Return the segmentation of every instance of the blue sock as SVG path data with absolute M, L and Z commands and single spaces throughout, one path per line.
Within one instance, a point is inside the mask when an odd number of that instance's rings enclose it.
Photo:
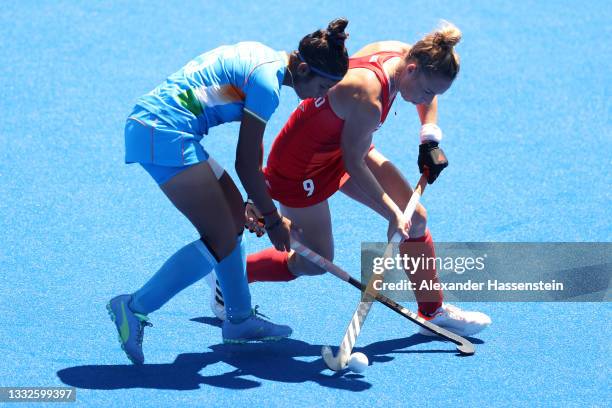
M 133 298 L 129 307 L 135 312 L 147 314 L 157 310 L 161 307 L 179 292 L 207 275 L 218 262 L 201 240 L 197 240 L 183 247 L 168 259 L 157 273 L 140 289 L 133 294 Z
M 251 298 L 246 275 L 246 261 L 245 246 L 242 240 L 242 236 L 239 236 L 234 250 L 225 258 L 218 263 L 215 268 L 217 276 L 223 295 L 228 320 L 233 323 L 239 323 L 250 317 L 252 313 Z

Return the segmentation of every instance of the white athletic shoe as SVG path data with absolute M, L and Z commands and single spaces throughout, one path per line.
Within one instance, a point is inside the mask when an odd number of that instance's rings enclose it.
M 472 311 L 464 311 L 453 305 L 444 303 L 432 316 L 425 316 L 419 312 L 419 315 L 432 323 L 437 325 L 461 336 L 471 336 L 481 331 L 491 324 L 491 318 L 484 313 Z M 435 334 L 424 328 L 419 326 L 419 334 L 430 336 L 435 336 Z
M 205 278 L 207 283 L 211 290 L 210 306 L 213 313 L 219 320 L 226 321 L 226 314 L 224 304 L 223 297 L 219 283 L 217 279 L 215 271 L 213 269 Z

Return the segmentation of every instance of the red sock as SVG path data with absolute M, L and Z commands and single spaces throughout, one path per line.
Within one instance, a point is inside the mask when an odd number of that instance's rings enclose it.
M 288 252 L 277 251 L 275 248 L 269 248 L 260 252 L 247 256 L 247 277 L 249 283 L 253 282 L 278 281 L 284 282 L 291 281 L 297 277 L 290 272 L 288 265 Z
M 428 262 L 429 265 L 423 263 L 430 258 L 435 259 L 435 251 L 433 241 L 429 229 L 426 229 L 425 235 L 421 237 L 408 239 L 404 244 L 400 244 L 400 253 L 403 257 L 404 254 L 412 258 L 423 258 L 422 267 L 418 268 L 415 273 L 410 273 L 413 271 L 406 271 L 410 281 L 414 283 L 416 287 L 415 294 L 418 304 L 419 311 L 427 315 L 433 314 L 442 304 L 443 298 L 443 294 L 441 290 L 419 290 L 422 281 L 426 280 L 431 288 L 431 283 L 438 283 L 439 281 L 436 270 L 435 261 Z

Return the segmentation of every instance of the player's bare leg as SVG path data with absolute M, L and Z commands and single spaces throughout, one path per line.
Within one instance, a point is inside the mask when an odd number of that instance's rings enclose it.
M 366 158 L 366 164 L 373 174 L 383 189 L 400 208 L 405 208 L 412 195 L 413 190 L 408 182 L 397 168 L 383 155 L 374 148 L 368 154 Z M 384 210 L 366 195 L 352 179 L 349 179 L 340 190 L 349 197 L 367 206 L 382 216 L 384 216 Z M 423 236 L 425 232 L 427 215 L 426 210 L 421 204 L 418 204 L 414 215 L 412 219 L 412 224 L 410 232 L 410 237 L 418 237 Z
M 139 289 L 131 295 L 121 295 L 111 299 L 107 307 L 119 333 L 122 348 L 135 364 L 143 364 L 142 342 L 144 327 L 149 325 L 147 314 L 157 310 L 183 289 L 209 274 L 214 267 L 220 271 L 219 280 L 224 290 L 226 303 L 228 307 L 228 319 L 223 323 L 222 335 L 225 342 L 239 343 L 274 340 L 290 336 L 291 330 L 288 326 L 276 325 L 264 319 L 251 306 L 251 299 L 245 274 L 245 253 L 242 241 L 242 223 L 240 215 L 242 211 L 242 199 L 234 183 L 226 173 L 216 172 L 209 162 L 202 162 L 186 169 L 161 185 L 161 189 L 180 212 L 185 215 L 198 231 L 201 238 L 183 247 L 169 258 L 156 273 Z
M 491 319 L 483 313 L 464 311 L 452 305 L 442 303 L 443 295 L 441 291 L 425 290 L 416 290 L 415 294 L 419 304 L 419 314 L 433 323 L 461 335 L 466 336 L 472 335 L 484 329 L 491 323 Z M 398 169 L 383 155 L 374 148 L 369 153 L 366 159 L 366 163 L 383 189 L 396 203 L 400 208 L 404 208 L 409 200 L 413 190 Z M 423 253 L 427 256 L 435 257 L 433 241 L 427 227 L 427 213 L 425 208 L 419 204 L 412 219 L 412 224 L 410 232 L 411 242 L 407 242 L 400 245 L 400 252 L 408 255 L 415 254 L 419 255 Z M 350 178 L 341 189 L 343 193 L 383 215 L 383 211 L 370 199 L 366 196 Z M 439 281 L 435 269 L 422 269 L 412 273 L 408 273 L 408 277 L 418 286 L 422 280 Z M 429 331 L 419 326 L 419 333 L 426 335 L 432 335 Z
M 326 272 L 324 270 L 293 251 L 289 253 L 278 251 L 272 247 L 248 256 L 247 267 L 248 282 L 256 282 L 260 281 L 269 282 L 287 282 L 303 275 L 318 275 Z M 280 211 L 283 216 L 291 220 L 294 231 L 299 240 L 328 259 L 333 259 L 334 251 L 330 210 L 327 200 L 318 204 L 304 208 L 292 208 L 280 204 Z M 211 287 L 211 308 L 215 316 L 221 320 L 225 320 L 225 311 L 223 294 L 213 275 L 206 280 Z
M 242 224 L 239 229 L 235 220 L 236 207 L 242 208 L 242 200 L 240 195 L 229 200 L 224 191 L 238 190 L 230 177 L 225 174 L 219 181 L 207 162 L 201 162 L 180 173 L 161 186 L 162 190 L 179 211 L 184 214 L 194 226 L 200 235 L 205 239 L 220 260 L 229 255 L 236 245 L 236 237 L 242 230 Z M 228 228 L 228 224 L 234 228 Z
M 307 246 L 327 259 L 333 260 L 334 254 L 334 247 L 332 231 L 331 216 L 327 200 L 313 206 L 304 208 L 293 208 L 282 205 L 280 206 L 281 212 L 284 216 L 290 219 L 295 227 L 295 233 L 300 241 Z M 288 267 L 292 274 L 296 276 L 309 275 L 317 275 L 325 273 L 325 271 L 292 250 L 288 260 Z

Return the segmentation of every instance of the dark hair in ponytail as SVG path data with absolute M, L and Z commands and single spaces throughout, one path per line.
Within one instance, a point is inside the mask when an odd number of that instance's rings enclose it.
M 317 74 L 339 80 L 345 75 L 348 69 L 348 53 L 344 44 L 345 40 L 348 38 L 348 34 L 344 31 L 348 23 L 348 19 L 340 18 L 330 22 L 326 30 L 319 30 L 307 35 L 300 41 L 298 49 L 298 57 L 309 65 L 315 75 Z
M 327 40 L 330 41 L 336 45 L 341 49 L 345 49 L 344 44 L 345 41 L 348 37 L 348 33 L 345 32 L 345 28 L 346 28 L 348 24 L 348 20 L 339 18 L 341 19 L 336 19 L 330 22 L 327 28 Z

